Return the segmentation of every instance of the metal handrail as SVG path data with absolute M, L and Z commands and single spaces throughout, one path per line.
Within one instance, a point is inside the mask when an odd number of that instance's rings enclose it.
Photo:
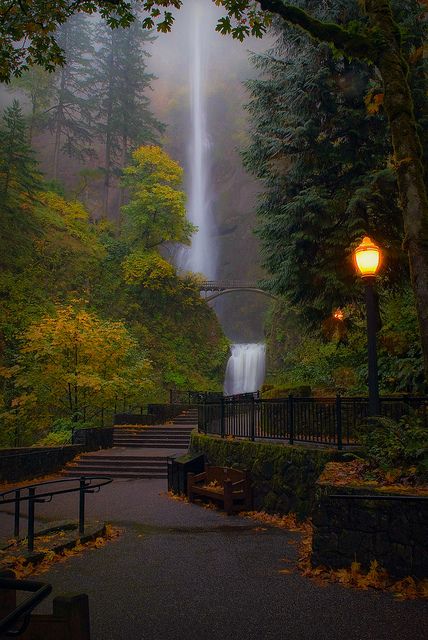
M 33 609 L 50 594 L 52 590 L 52 586 L 47 583 L 25 580 L 18 580 L 10 578 L 6 578 L 0 577 L 0 589 L 6 589 L 18 591 L 28 591 L 34 594 L 18 605 L 15 609 L 0 620 L 0 634 L 4 634 L 7 637 L 16 637 L 22 634 L 26 629 L 30 621 L 30 614 Z M 17 629 L 12 629 L 13 625 L 22 618 L 24 618 L 21 626 Z
M 111 483 L 113 480 L 110 476 L 82 476 L 78 478 L 68 478 L 59 480 L 49 481 L 27 485 L 0 493 L 0 505 L 11 504 L 15 504 L 14 521 L 14 538 L 19 539 L 20 523 L 20 503 L 24 501 L 28 501 L 28 530 L 27 535 L 29 552 L 34 550 L 34 537 L 35 503 L 41 503 L 50 502 L 55 495 L 60 495 L 79 491 L 79 534 L 83 536 L 85 529 L 85 497 L 86 493 L 98 493 L 101 487 Z M 35 489 L 48 485 L 68 483 L 77 481 L 80 483 L 77 487 L 55 491 L 56 490 L 37 494 Z M 28 490 L 28 495 L 22 495 L 22 492 Z M 92 481 L 102 481 L 95 484 Z M 8 498 L 6 497 L 13 494 L 13 497 Z

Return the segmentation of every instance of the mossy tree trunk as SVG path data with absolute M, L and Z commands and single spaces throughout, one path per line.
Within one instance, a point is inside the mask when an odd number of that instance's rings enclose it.
M 330 43 L 348 56 L 376 65 L 382 77 L 384 88 L 384 107 L 389 123 L 405 232 L 404 244 L 409 260 L 412 287 L 415 295 L 425 369 L 425 377 L 428 382 L 428 200 L 422 158 L 422 147 L 417 131 L 413 99 L 408 80 L 409 70 L 401 48 L 401 42 L 399 29 L 393 18 L 390 0 L 365 0 L 365 11 L 369 21 L 369 30 L 360 34 L 348 32 L 345 27 L 334 23 L 323 23 L 302 10 L 281 0 L 260 0 L 261 8 L 280 16 L 287 22 L 304 30 L 316 40 Z
M 415 296 L 424 358 L 426 379 L 428 380 L 428 201 L 424 177 L 424 170 L 422 158 L 422 147 L 418 136 L 412 96 L 408 81 L 409 69 L 401 51 L 400 34 L 392 14 L 389 0 L 366 0 L 366 11 L 372 27 L 378 32 L 381 42 L 376 63 L 382 76 L 384 87 L 384 109 L 389 121 L 399 191 L 403 215 L 405 235 L 404 244 L 409 260 L 411 281 Z

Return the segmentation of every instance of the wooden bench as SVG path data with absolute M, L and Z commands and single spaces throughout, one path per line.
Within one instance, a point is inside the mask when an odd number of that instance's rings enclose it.
M 205 465 L 205 471 L 199 474 L 187 473 L 187 495 L 190 502 L 193 502 L 195 498 L 199 496 L 208 498 L 223 505 L 224 510 L 230 515 L 234 512 L 242 510 L 250 510 L 252 507 L 252 496 L 249 472 L 231 468 Z

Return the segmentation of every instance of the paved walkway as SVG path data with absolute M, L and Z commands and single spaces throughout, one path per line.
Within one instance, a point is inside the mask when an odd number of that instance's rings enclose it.
M 344 640 L 425 640 L 428 627 L 428 604 L 420 602 L 395 600 L 388 594 L 352 590 L 333 585 L 318 587 L 298 574 L 280 574 L 279 570 L 290 565 L 282 559 L 295 560 L 298 535 L 273 529 L 263 530 L 252 521 L 172 500 L 165 495 L 165 481 L 117 480 L 96 495 L 88 497 L 88 516 L 112 522 L 125 528 L 123 536 L 99 550 L 91 550 L 54 567 L 42 577 L 53 584 L 55 595 L 64 592 L 87 592 L 90 599 L 92 640 Z M 77 507 L 76 495 L 67 495 L 53 503 L 37 506 L 38 514 L 45 520 L 75 517 Z M 38 609 L 45 612 L 50 605 L 43 603 Z

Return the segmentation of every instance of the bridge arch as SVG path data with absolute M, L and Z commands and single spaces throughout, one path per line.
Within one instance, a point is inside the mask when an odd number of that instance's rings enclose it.
M 238 288 L 233 288 L 221 290 L 216 292 L 211 295 L 204 297 L 204 300 L 207 302 L 211 301 L 217 298 L 226 294 L 233 293 L 239 291 L 249 292 L 253 292 L 261 294 L 272 299 L 278 299 L 275 295 L 258 288 L 248 287 L 240 287 Z
M 200 289 L 202 292 L 211 293 L 211 295 L 205 295 L 204 300 L 208 302 L 213 300 L 223 295 L 238 291 L 259 293 L 260 294 L 273 299 L 277 299 L 277 296 L 258 287 L 256 283 L 239 281 L 206 281 L 201 283 Z

